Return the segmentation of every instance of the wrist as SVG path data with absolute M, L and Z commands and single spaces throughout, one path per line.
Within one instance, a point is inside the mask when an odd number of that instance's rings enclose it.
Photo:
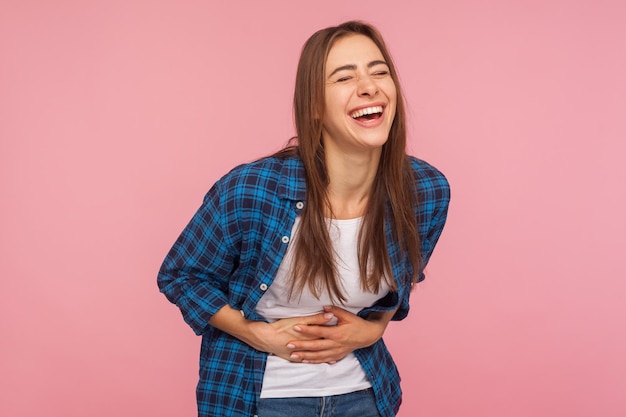
M 371 337 L 367 346 L 371 346 L 381 339 L 383 335 L 386 328 L 386 322 L 379 320 L 367 320 L 372 328 L 370 332 Z
M 259 321 L 248 320 L 242 316 L 239 310 L 236 310 L 227 305 L 214 314 L 209 322 L 213 326 L 242 341 L 255 349 L 265 351 L 266 347 L 264 341 L 268 340 L 267 329 L 267 323 Z
M 242 332 L 239 338 L 246 343 L 252 347 L 258 350 L 262 351 L 267 352 L 267 347 L 265 343 L 267 339 L 267 323 L 260 321 L 245 320 L 242 327 Z
M 373 312 L 367 316 L 366 321 L 372 326 L 372 330 L 371 334 L 376 336 L 371 342 L 370 345 L 376 343 L 383 335 L 385 331 L 388 324 L 395 313 L 395 311 L 391 311 L 389 312 Z

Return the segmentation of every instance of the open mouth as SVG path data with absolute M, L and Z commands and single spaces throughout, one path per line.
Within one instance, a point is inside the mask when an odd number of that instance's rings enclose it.
M 356 111 L 349 115 L 354 119 L 359 120 L 365 121 L 368 120 L 373 120 L 377 119 L 381 117 L 383 112 L 383 106 L 373 106 L 371 107 L 363 108 Z

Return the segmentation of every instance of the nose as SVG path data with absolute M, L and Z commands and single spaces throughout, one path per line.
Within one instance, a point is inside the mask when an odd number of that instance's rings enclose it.
M 366 74 L 358 76 L 357 91 L 358 96 L 367 96 L 372 97 L 376 95 L 378 91 L 378 87 L 374 79 L 370 78 L 369 74 Z

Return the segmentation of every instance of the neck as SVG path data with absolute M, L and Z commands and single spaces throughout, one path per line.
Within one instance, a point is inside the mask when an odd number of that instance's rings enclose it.
M 356 155 L 352 154 L 348 155 L 331 152 L 326 154 L 326 161 L 329 178 L 328 196 L 332 212 L 326 214 L 338 219 L 349 219 L 363 216 L 365 212 L 374 180 L 376 175 L 380 158 L 380 149 Z

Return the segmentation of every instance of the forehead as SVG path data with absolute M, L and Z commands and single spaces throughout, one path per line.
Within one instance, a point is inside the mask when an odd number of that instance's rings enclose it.
M 340 66 L 352 64 L 356 65 L 363 64 L 378 60 L 385 61 L 381 51 L 369 37 L 359 34 L 352 34 L 343 37 L 335 41 L 328 54 L 326 61 L 326 73 L 333 71 L 333 69 Z

